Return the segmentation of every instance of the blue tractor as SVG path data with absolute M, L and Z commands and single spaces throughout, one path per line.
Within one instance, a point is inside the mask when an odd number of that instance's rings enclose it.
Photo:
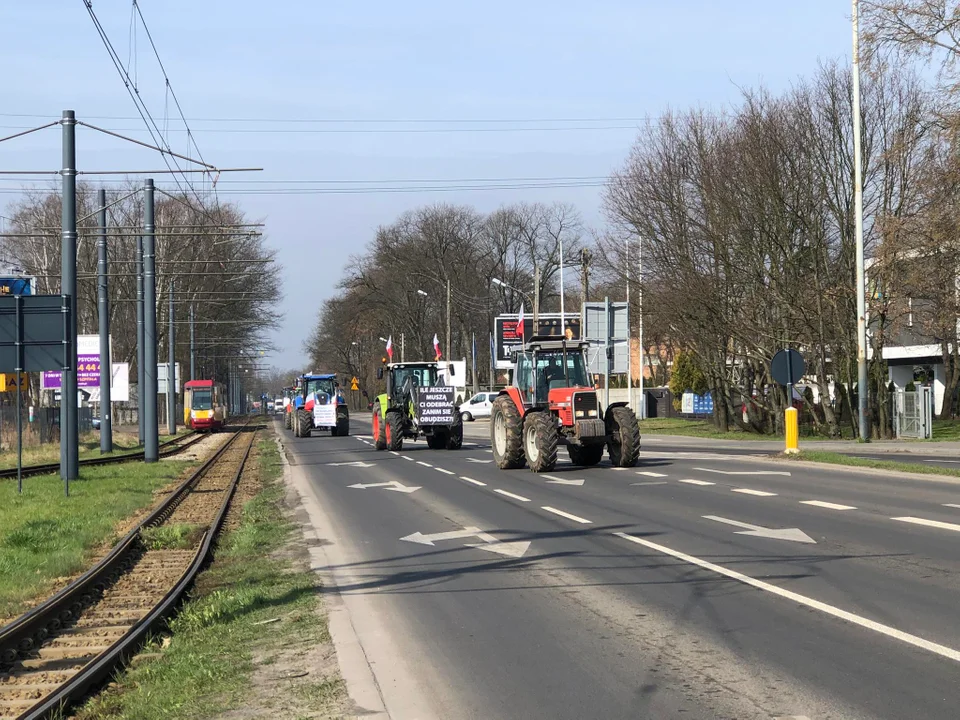
M 313 429 L 329 430 L 332 436 L 349 436 L 349 408 L 334 374 L 304 374 L 297 379 L 297 391 L 293 399 L 293 410 L 291 418 L 292 429 L 296 437 L 310 437 Z

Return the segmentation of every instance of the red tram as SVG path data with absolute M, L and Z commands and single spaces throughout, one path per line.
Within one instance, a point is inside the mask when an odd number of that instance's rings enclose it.
M 220 429 L 224 426 L 227 414 L 223 399 L 225 395 L 225 386 L 210 380 L 193 380 L 185 383 L 184 416 L 184 422 L 187 427 L 196 430 L 204 430 L 215 431 Z

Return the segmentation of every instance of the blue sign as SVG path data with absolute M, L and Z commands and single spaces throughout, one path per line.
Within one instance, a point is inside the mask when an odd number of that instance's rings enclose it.
M 712 396 L 709 392 L 702 395 L 694 395 L 693 400 L 693 414 L 712 414 L 714 407 Z
M 0 278 L 0 295 L 33 295 L 33 288 L 34 278 L 29 276 L 6 276 Z

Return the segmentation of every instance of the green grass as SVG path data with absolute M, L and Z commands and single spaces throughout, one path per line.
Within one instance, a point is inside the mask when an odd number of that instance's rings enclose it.
M 255 649 L 264 659 L 265 666 L 275 661 L 274 654 L 292 643 L 330 643 L 326 620 L 317 611 L 316 579 L 312 573 L 293 569 L 289 562 L 276 558 L 275 552 L 294 540 L 294 527 L 285 519 L 282 509 L 283 487 L 277 480 L 283 468 L 275 445 L 271 440 L 259 444 L 263 491 L 245 505 L 241 526 L 224 538 L 213 564 L 199 579 L 193 596 L 171 624 L 172 640 L 163 650 L 156 644 L 145 651 L 162 653 L 158 659 L 134 666 L 120 676 L 114 689 L 94 700 L 77 715 L 78 720 L 158 720 L 175 717 L 182 720 L 199 720 L 216 717 L 231 709 L 243 707 L 251 692 Z M 283 695 L 297 694 L 299 703 L 312 711 L 329 712 L 342 698 L 346 690 L 338 677 L 311 679 L 288 686 Z M 278 617 L 281 621 L 258 624 Z
M 932 441 L 960 441 L 960 421 L 954 420 L 933 420 L 933 434 Z
M 682 418 L 655 418 L 639 421 L 641 434 L 665 434 L 718 439 L 755 440 L 767 440 L 776 439 L 776 436 L 767 436 L 744 432 L 738 428 L 732 428 L 728 433 L 721 432 L 708 420 L 690 420 Z
M 960 469 L 940 466 L 932 464 L 882 460 L 853 457 L 845 454 L 826 451 L 811 451 L 803 450 L 799 454 L 782 456 L 791 460 L 817 462 L 849 466 L 889 470 L 898 472 L 960 477 Z
M 60 457 L 60 449 L 59 442 L 36 445 L 23 448 L 23 465 L 31 465 L 58 462 Z M 99 432 L 85 434 L 79 440 L 79 459 L 101 457 Z M 138 438 L 136 434 L 122 433 L 114 433 L 113 438 L 114 452 L 102 456 L 130 453 L 138 449 Z M 0 469 L 16 468 L 17 458 L 15 436 L 12 441 L 4 444 L 4 451 L 0 453 Z M 159 442 L 162 443 L 174 437 L 169 435 L 159 435 Z M 178 436 L 188 431 L 178 431 Z
M 141 531 L 141 536 L 147 548 L 153 550 L 176 549 L 188 549 L 198 545 L 205 529 L 203 526 L 194 524 L 181 524 L 180 523 L 148 528 Z
M 115 538 L 117 523 L 154 501 L 153 491 L 168 484 L 182 473 L 187 464 L 177 461 L 146 465 L 137 463 L 82 469 L 82 479 L 71 482 L 70 497 L 65 497 L 62 481 L 54 475 L 25 478 L 23 495 L 18 495 L 15 480 L 0 481 L 0 616 L 8 617 L 23 612 L 25 602 L 45 592 L 55 579 L 71 575 L 88 566 L 92 550 Z

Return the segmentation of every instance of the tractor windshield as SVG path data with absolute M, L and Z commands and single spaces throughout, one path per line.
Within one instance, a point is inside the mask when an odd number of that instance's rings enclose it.
M 306 394 L 308 395 L 315 392 L 325 394 L 332 396 L 335 391 L 333 378 L 326 378 L 322 379 L 318 378 L 306 378 Z
M 554 351 L 538 351 L 535 356 L 535 376 L 537 380 L 537 396 L 545 399 L 550 389 L 569 387 L 585 387 L 589 385 L 583 354 L 577 351 L 569 351 L 565 354 L 559 350 Z M 566 360 L 566 374 L 564 370 L 564 356 Z
M 414 387 L 435 387 L 437 384 L 437 370 L 435 366 L 416 366 L 414 367 L 402 367 L 394 368 L 393 373 L 393 386 L 396 392 L 402 390 L 408 378 L 412 379 L 412 383 Z

